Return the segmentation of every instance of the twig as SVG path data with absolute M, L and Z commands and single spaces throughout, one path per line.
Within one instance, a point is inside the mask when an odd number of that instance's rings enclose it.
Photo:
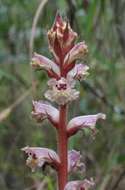
M 36 11 L 36 13 L 33 20 L 32 28 L 31 32 L 31 36 L 29 44 L 29 56 L 31 59 L 33 51 L 34 47 L 34 40 L 37 24 L 39 19 L 41 14 L 42 14 L 43 9 L 46 4 L 48 1 L 49 0 L 41 0 L 41 2 L 38 7 Z
M 35 15 L 33 19 L 33 22 L 31 31 L 31 35 L 29 45 L 29 56 L 30 60 L 31 60 L 34 48 L 34 41 L 35 35 L 37 24 L 41 14 L 42 14 L 43 9 L 46 4 L 48 0 L 41 0 L 41 2 L 38 7 L 36 11 Z M 35 80 L 34 73 L 31 66 L 30 67 L 31 78 L 32 84 L 32 95 L 35 96 L 36 89 L 36 85 Z
M 123 170 L 121 174 L 120 174 L 118 178 L 115 182 L 115 183 L 111 189 L 112 190 L 116 190 L 117 189 L 120 182 L 123 178 L 125 175 L 125 170 Z

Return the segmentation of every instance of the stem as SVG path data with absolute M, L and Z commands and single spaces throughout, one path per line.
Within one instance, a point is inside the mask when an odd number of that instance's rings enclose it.
M 58 137 L 58 152 L 60 159 L 61 162 L 58 173 L 58 184 L 59 188 L 57 189 L 62 190 L 64 190 L 64 188 L 67 182 L 68 174 L 68 162 L 67 158 L 68 154 L 68 148 L 67 150 L 68 144 L 67 132 L 66 127 L 67 111 L 67 106 L 65 105 L 61 106 L 60 107 L 60 116 L 59 120 Z

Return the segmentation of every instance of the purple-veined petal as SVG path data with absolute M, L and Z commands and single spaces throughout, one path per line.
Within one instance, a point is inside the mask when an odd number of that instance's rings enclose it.
M 68 127 L 68 136 L 70 136 L 74 134 L 80 129 L 88 128 L 92 130 L 94 133 L 96 128 L 95 127 L 97 120 L 101 119 L 105 119 L 106 117 L 106 115 L 102 113 L 97 113 L 99 114 L 91 115 L 84 116 L 80 116 L 73 118 L 70 122 L 69 120 Z
M 68 73 L 68 77 L 69 76 L 75 79 L 79 80 L 83 80 L 87 77 L 85 76 L 88 76 L 89 72 L 88 74 L 89 67 L 87 65 L 83 64 L 79 63 L 81 64 L 76 64 L 74 68 Z
M 57 166 L 60 162 L 59 158 L 55 151 L 52 150 L 47 148 L 34 147 L 30 147 L 28 146 L 21 149 L 21 150 L 25 152 L 28 156 L 28 157 L 26 161 L 26 165 L 30 167 L 32 171 L 35 171 L 35 169 L 40 167 L 41 168 L 46 164 L 48 164 L 54 167 L 55 167 L 56 170 Z
M 72 63 L 78 59 L 83 59 L 86 54 L 87 54 L 88 50 L 87 45 L 86 46 L 85 42 L 81 42 L 77 44 L 67 53 L 67 55 L 65 57 L 64 61 L 64 65 L 68 65 Z
M 60 73 L 60 71 L 58 66 L 52 61 L 46 57 L 36 53 L 34 53 L 34 55 L 32 59 L 32 62 L 31 63 L 34 68 L 39 69 L 44 69 L 44 70 L 56 73 L 59 77 Z
M 47 102 L 37 101 L 33 101 L 33 108 L 32 115 L 35 119 L 36 118 L 37 121 L 41 121 L 45 119 L 49 119 L 51 123 L 55 124 L 53 125 L 58 125 L 59 119 L 59 113 L 58 109 L 57 109 L 49 104 L 45 103 Z
M 65 105 L 65 104 L 74 100 L 78 98 L 79 96 L 79 92 L 73 88 L 75 84 L 75 80 L 74 80 L 69 77 L 67 79 L 62 77 L 60 80 L 53 79 L 49 80 L 48 84 L 49 88 L 50 89 L 46 91 L 45 96 L 48 99 L 53 102 L 54 100 L 57 104 L 61 105 Z
M 80 171 L 85 172 L 85 164 L 84 163 L 80 162 L 81 158 L 80 152 L 75 150 L 71 150 L 69 151 L 68 152 L 68 172 L 76 172 L 79 168 Z
M 64 189 L 65 190 L 88 190 L 96 184 L 94 183 L 93 179 L 88 180 L 86 179 L 82 180 L 84 181 L 77 180 L 79 181 L 71 181 L 67 183 Z

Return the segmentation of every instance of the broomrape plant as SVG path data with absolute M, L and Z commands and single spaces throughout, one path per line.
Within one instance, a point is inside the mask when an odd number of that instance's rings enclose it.
M 88 74 L 89 67 L 81 63 L 76 62 L 82 60 L 88 52 L 88 48 L 84 41 L 76 44 L 75 43 L 77 37 L 77 33 L 72 30 L 68 21 L 64 21 L 59 14 L 57 14 L 54 23 L 52 27 L 48 32 L 48 40 L 50 52 L 53 54 L 53 60 L 51 60 L 42 55 L 34 53 L 31 64 L 34 69 L 39 69 L 45 70 L 50 78 L 48 82 L 48 89 L 45 93 L 45 98 L 52 102 L 54 102 L 58 105 L 58 109 L 52 106 L 50 103 L 42 101 L 33 101 L 33 106 L 32 115 L 37 121 L 41 122 L 46 119 L 48 119 L 56 129 L 57 133 L 58 149 L 57 153 L 54 151 L 47 148 L 35 147 L 27 147 L 21 148 L 27 155 L 26 165 L 30 167 L 33 172 L 38 168 L 42 168 L 45 164 L 49 164 L 51 166 L 57 171 L 58 181 L 58 190 L 87 190 L 93 186 L 94 186 L 94 182 L 91 177 L 90 180 L 86 179 L 73 181 L 68 181 L 68 174 L 79 169 L 85 171 L 85 164 L 80 162 L 81 158 L 80 152 L 75 150 L 68 150 L 68 141 L 70 137 L 76 134 L 79 130 L 87 128 L 91 130 L 95 134 L 96 129 L 95 127 L 97 120 L 101 119 L 105 119 L 106 115 L 102 113 L 94 114 L 96 115 L 79 116 L 72 119 L 68 122 L 67 120 L 68 108 L 68 104 L 78 98 L 80 92 L 75 89 L 76 80 L 80 81 L 85 79 Z

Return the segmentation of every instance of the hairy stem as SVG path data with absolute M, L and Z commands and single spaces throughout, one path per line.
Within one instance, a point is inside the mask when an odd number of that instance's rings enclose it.
M 68 151 L 67 145 L 68 146 L 67 140 L 68 142 L 67 135 L 66 125 L 67 111 L 67 107 L 65 104 L 64 106 L 60 106 L 60 116 L 59 120 L 58 137 L 58 152 L 60 159 L 61 162 L 58 173 L 58 187 L 59 185 L 58 189 L 60 190 L 64 190 L 65 185 L 66 185 L 68 174 L 68 165 L 67 161 Z

